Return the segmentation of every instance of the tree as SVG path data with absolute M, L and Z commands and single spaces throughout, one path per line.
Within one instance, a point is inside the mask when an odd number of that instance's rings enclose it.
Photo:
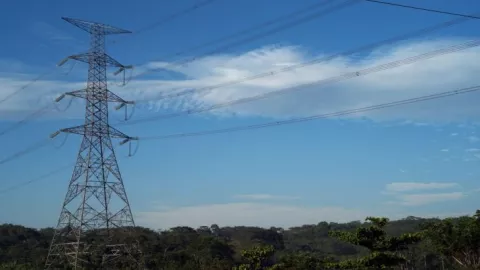
M 324 269 L 325 265 L 329 262 L 335 261 L 332 258 L 320 258 L 312 253 L 308 252 L 297 252 L 295 253 L 291 253 L 284 256 L 280 258 L 279 263 L 272 267 L 272 270 L 295 270 L 299 269 L 306 270 L 311 270 Z
M 401 265 L 407 261 L 398 251 L 407 250 L 409 245 L 417 243 L 421 240 L 421 233 L 407 233 L 397 237 L 391 236 L 387 236 L 384 228 L 389 222 L 388 218 L 367 217 L 366 221 L 372 224 L 366 227 L 360 227 L 353 232 L 341 231 L 330 231 L 329 235 L 342 241 L 367 248 L 371 253 L 359 259 L 346 260 L 339 263 L 331 263 L 327 265 L 331 268 L 350 269 L 360 269 L 364 268 L 373 269 L 383 269 Z
M 480 269 L 480 212 L 478 209 L 472 217 L 466 216 L 455 219 L 449 218 L 439 221 L 426 223 L 423 227 L 423 233 L 427 241 L 429 241 L 435 250 L 446 258 L 452 259 L 456 264 L 466 269 Z
M 275 251 L 274 247 L 270 245 L 256 245 L 251 248 L 241 251 L 242 257 L 247 263 L 242 264 L 234 270 L 258 270 L 271 269 L 267 268 L 273 265 L 271 259 L 274 255 Z

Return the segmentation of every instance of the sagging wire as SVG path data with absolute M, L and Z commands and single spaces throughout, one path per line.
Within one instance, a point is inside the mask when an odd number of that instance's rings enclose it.
M 59 112 L 64 112 L 69 109 L 69 108 L 72 104 L 74 99 L 72 98 L 74 97 L 71 97 L 67 105 L 64 109 L 60 109 L 56 102 L 53 102 L 55 109 Z
M 63 140 L 60 144 L 59 146 L 56 146 L 54 142 L 52 140 L 52 146 L 53 144 L 54 148 L 58 149 L 62 148 L 65 144 L 69 136 L 69 133 L 64 133 L 65 135 Z
M 123 78 L 121 83 L 119 84 L 118 85 L 118 80 L 113 80 L 114 84 L 119 87 L 123 87 L 130 83 L 131 79 L 132 80 L 134 73 L 134 68 L 133 65 L 130 69 L 130 74 L 129 74 L 127 79 L 126 72 L 126 71 L 124 68 L 123 73 Z
M 121 142 L 120 143 L 119 145 L 123 145 L 128 142 L 129 144 L 128 151 L 128 155 L 122 157 L 126 157 L 129 158 L 135 156 L 138 151 L 139 147 L 139 145 L 138 138 L 127 138 Z M 132 153 L 132 141 L 135 140 L 136 142 L 135 148 Z
M 124 117 L 125 115 L 124 121 L 126 121 L 130 120 L 133 116 L 135 112 L 136 105 L 135 103 L 132 107 L 131 112 L 132 113 L 128 114 L 128 106 L 125 106 L 125 112 Z
M 54 175 L 60 173 L 60 172 L 70 168 L 75 165 L 75 161 L 74 163 L 67 164 L 53 171 L 51 171 L 38 177 L 32 179 L 28 181 L 20 183 L 16 185 L 8 187 L 4 189 L 0 190 L 0 196 L 5 193 L 7 193 L 14 190 L 41 180 L 49 178 Z
M 123 106 L 124 108 L 124 117 L 125 118 L 121 119 L 115 116 L 114 117 L 117 121 L 117 123 L 124 123 L 130 120 L 134 115 L 136 107 L 136 105 L 135 103 L 132 107 L 131 111 L 132 112 L 128 113 L 128 107 L 127 105 Z
M 69 75 L 72 70 L 73 70 L 77 63 L 78 62 L 74 61 L 70 68 L 69 69 L 69 70 L 62 74 L 66 76 Z
M 48 139 L 44 139 L 39 141 L 16 153 L 1 160 L 0 161 L 0 165 L 10 162 L 17 159 L 18 158 L 25 155 L 37 150 L 48 145 L 50 142 L 50 140 Z
M 135 148 L 132 154 L 132 139 L 129 143 L 129 153 L 127 157 L 129 158 L 135 156 L 139 149 L 139 140 L 136 140 L 136 143 Z
M 49 106 L 50 105 L 47 105 L 28 115 L 24 118 L 21 120 L 16 122 L 6 129 L 1 131 L 0 132 L 0 136 L 2 136 L 20 127 L 26 123 L 30 120 L 38 117 L 48 112 Z

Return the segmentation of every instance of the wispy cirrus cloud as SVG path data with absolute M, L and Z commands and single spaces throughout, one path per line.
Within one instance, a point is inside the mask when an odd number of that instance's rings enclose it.
M 458 183 L 454 183 L 432 182 L 425 183 L 419 182 L 393 182 L 395 183 L 391 183 L 387 184 L 385 190 L 389 192 L 405 192 L 418 191 L 433 190 L 453 188 L 459 187 Z
M 475 143 L 479 141 L 480 141 L 480 138 L 476 136 L 470 136 L 469 135 L 468 140 L 470 143 Z
M 480 71 L 480 62 L 475 59 L 480 50 L 475 48 L 395 68 L 320 87 L 313 85 L 273 97 L 210 111 L 207 113 L 226 117 L 257 116 L 276 118 L 286 118 L 319 114 L 383 103 L 475 85 L 477 76 Z M 177 75 L 164 78 L 165 72 L 154 72 L 149 74 L 149 79 L 134 80 L 122 89 L 112 85 L 111 89 L 127 100 L 150 99 L 154 100 L 166 92 L 201 88 L 224 83 L 279 69 L 282 64 L 299 64 L 323 56 L 323 52 L 308 52 L 298 46 L 269 46 L 240 54 L 222 54 L 201 58 L 196 61 L 180 66 L 170 65 L 167 70 L 167 63 L 149 63 L 136 69 L 135 74 L 139 74 L 146 66 L 166 67 L 167 71 Z M 181 110 L 215 105 L 238 99 L 251 97 L 282 89 L 311 83 L 331 77 L 416 55 L 459 42 L 461 40 L 445 39 L 444 40 L 413 42 L 374 51 L 362 59 L 346 56 L 261 78 L 245 81 L 174 99 L 166 99 L 153 102 L 144 107 L 162 111 Z M 379 121 L 407 120 L 422 124 L 434 121 L 463 121 L 467 119 L 476 119 L 480 111 L 474 101 L 473 94 L 455 96 L 440 100 L 353 115 L 343 116 L 349 119 L 366 117 Z M 34 93 L 30 92 L 20 94 L 5 107 L 1 107 L 2 112 L 14 110 L 30 110 L 47 102 L 46 91 L 69 89 L 78 89 L 75 83 L 54 80 L 39 82 Z M 14 90 L 26 80 L 0 75 L 2 83 L 1 98 Z M 76 109 L 80 112 L 81 106 L 73 106 L 72 110 Z M 40 97 L 43 102 L 34 102 Z
M 308 224 L 317 224 L 322 221 L 333 222 L 348 222 L 358 220 L 363 220 L 368 216 L 381 216 L 388 217 L 392 219 L 398 219 L 413 215 L 423 217 L 438 217 L 443 218 L 451 216 L 458 216 L 472 213 L 468 212 L 462 213 L 435 213 L 412 211 L 404 211 L 392 210 L 391 206 L 386 209 L 364 209 L 352 207 L 350 208 L 334 206 L 305 206 L 274 203 L 258 202 L 230 202 L 228 203 L 204 204 L 176 207 L 170 206 L 148 211 L 136 211 L 135 218 L 137 224 L 154 229 L 166 229 L 177 226 L 189 226 L 194 228 L 202 226 L 208 226 L 215 224 L 222 226 L 258 226 L 266 228 L 273 226 L 286 228 Z M 411 198 L 407 203 L 410 207 L 419 203 L 434 202 L 438 202 L 440 198 L 453 200 L 457 195 L 444 195 L 435 197 L 431 196 L 428 198 Z
M 387 202 L 390 204 L 394 204 L 406 206 L 418 206 L 460 200 L 466 197 L 471 193 L 477 191 L 464 191 L 458 183 L 450 182 L 394 182 L 386 185 L 383 193 L 394 198 L 394 199 Z M 442 193 L 438 191 L 442 189 Z
M 327 221 L 346 222 L 354 220 L 362 220 L 369 215 L 378 215 L 378 213 L 357 209 L 349 209 L 341 207 L 313 207 L 284 205 L 266 203 L 238 202 L 238 203 L 211 204 L 168 208 L 162 210 L 138 212 L 135 217 L 138 224 L 152 228 L 166 229 L 176 226 L 184 226 L 197 227 L 205 225 L 217 224 L 220 226 L 258 226 L 263 227 L 280 226 L 285 228 L 307 224 L 316 224 L 321 221 Z
M 398 203 L 402 205 L 409 206 L 417 206 L 443 202 L 459 200 L 465 198 L 466 194 L 462 192 L 450 192 L 446 193 L 432 193 L 410 194 L 403 194 L 396 197 L 399 199 Z
M 299 197 L 293 196 L 276 195 L 268 194 L 240 194 L 232 196 L 237 199 L 254 200 L 294 200 L 299 199 Z

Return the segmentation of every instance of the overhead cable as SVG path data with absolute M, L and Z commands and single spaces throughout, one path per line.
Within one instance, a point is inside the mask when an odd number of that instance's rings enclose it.
M 393 68 L 414 63 L 419 61 L 433 58 L 438 56 L 456 52 L 475 47 L 480 45 L 480 40 L 474 40 L 436 50 L 399 60 L 359 70 L 342 74 L 324 79 L 274 91 L 268 92 L 253 96 L 230 101 L 228 102 L 215 104 L 205 108 L 193 109 L 186 110 L 175 113 L 154 116 L 146 117 L 142 119 L 138 119 L 127 122 L 121 122 L 117 125 L 131 125 L 146 122 L 153 121 L 204 112 L 225 107 L 263 99 L 278 95 L 284 94 L 291 91 L 301 90 L 311 86 L 321 86 L 350 79 Z
M 175 19 L 191 12 L 202 7 L 204 7 L 218 0 L 206 0 L 199 3 L 197 3 L 192 6 L 166 17 L 161 20 L 154 23 L 141 28 L 133 34 L 138 34 L 149 30 L 153 28 L 166 23 Z M 54 72 L 56 68 L 54 68 L 46 72 L 33 79 L 26 84 L 8 95 L 0 100 L 0 104 L 6 101 L 33 84 L 41 79 Z M 118 44 L 120 41 L 116 41 L 112 44 Z
M 261 30 L 261 29 L 275 24 L 282 21 L 292 19 L 305 13 L 311 12 L 316 9 L 324 6 L 331 3 L 331 0 L 325 0 L 318 2 L 301 9 L 292 12 L 287 14 L 282 15 L 273 19 L 254 25 L 242 30 L 220 38 L 208 41 L 204 43 L 197 45 L 191 47 L 173 54 L 168 54 L 158 59 L 163 61 L 166 58 L 183 55 L 187 53 L 213 45 L 236 38 L 243 35 L 248 34 L 255 31 Z
M 200 2 L 193 5 L 185 9 L 179 11 L 166 17 L 165 17 L 158 21 L 152 24 L 146 26 L 134 32 L 136 34 L 147 31 L 171 21 L 194 11 L 201 8 L 213 3 L 219 0 L 207 0 Z
M 203 53 L 194 57 L 189 58 L 177 61 L 171 63 L 166 66 L 147 69 L 131 78 L 134 79 L 149 72 L 161 70 L 171 66 L 175 66 L 187 64 L 197 60 L 201 57 L 209 56 L 235 47 L 273 34 L 312 20 L 331 13 L 342 9 L 357 3 L 361 0 L 348 0 L 340 4 L 314 13 L 309 15 L 290 22 L 284 24 L 277 27 L 264 32 L 260 33 L 254 35 L 231 43 L 224 46 L 219 47 L 206 53 Z
M 20 157 L 30 153 L 39 149 L 51 143 L 51 139 L 47 138 L 49 139 L 44 139 L 37 142 L 26 148 L 25 149 L 18 152 L 1 160 L 0 161 L 0 165 L 2 165 L 9 162 L 14 160 Z
M 264 33 L 238 41 L 216 49 L 208 53 L 185 60 L 174 62 L 170 65 L 180 65 L 195 61 L 200 57 L 202 57 L 217 53 L 225 49 L 231 48 L 254 40 L 280 31 L 308 21 L 333 12 L 358 2 L 359 0 L 350 0 L 332 8 L 315 13 L 309 16 L 300 18 L 296 21 L 285 24 Z M 308 12 L 314 11 L 316 9 L 331 3 L 331 0 L 325 0 L 319 3 L 316 3 L 300 10 L 295 11 L 286 15 L 281 16 L 277 18 L 249 28 L 225 37 L 199 45 L 189 49 L 174 54 L 175 56 L 183 54 L 187 52 L 205 47 L 223 41 L 254 31 L 281 21 L 287 19 L 291 19 Z M 28 120 L 22 119 L 21 121 L 21 125 L 15 124 L 8 131 L 8 132 L 41 115 L 42 107 L 36 111 L 32 112 L 32 116 L 27 116 Z M 158 70 L 162 68 L 155 68 L 153 69 L 149 69 L 144 72 L 130 78 L 132 79 L 149 72 Z
M 233 132 L 251 130 L 297 123 L 329 118 L 338 117 L 354 114 L 404 105 L 447 97 L 457 95 L 475 92 L 480 90 L 480 85 L 439 93 L 391 102 L 359 108 L 339 111 L 330 113 L 313 115 L 314 116 L 296 118 L 280 121 L 275 121 L 259 124 L 233 127 L 229 128 L 186 133 L 180 133 L 176 134 L 142 137 L 141 140 L 156 140 L 173 139 L 209 135 Z M 49 177 L 69 168 L 75 164 L 71 163 L 39 177 L 2 190 L 0 190 L 0 194 L 2 194 L 32 183 Z
M 463 17 L 473 19 L 480 19 L 480 17 L 472 15 L 464 14 L 457 13 L 439 10 L 432 9 L 414 6 L 401 4 L 383 1 L 375 0 L 365 0 L 363 1 L 374 3 L 392 6 L 405 8 L 423 11 L 449 15 Z
M 37 110 L 36 110 L 29 114 L 25 117 L 18 121 L 17 121 L 4 130 L 0 131 L 0 136 L 2 136 L 20 127 L 28 122 L 41 116 L 48 112 L 48 108 L 49 108 L 51 104 L 42 107 Z
M 17 89 L 1 99 L 0 100 L 0 104 L 1 104 L 6 101 L 13 97 L 30 86 L 44 77 L 52 73 L 56 69 L 53 69 L 41 74 L 30 81 L 21 87 Z
M 136 100 L 136 103 L 149 102 L 153 100 L 161 100 L 171 98 L 175 98 L 194 93 L 203 92 L 208 91 L 227 86 L 229 86 L 255 79 L 263 78 L 294 70 L 323 62 L 329 61 L 337 57 L 350 55 L 364 51 L 371 50 L 388 44 L 390 45 L 403 40 L 412 38 L 432 32 L 458 24 L 462 23 L 470 19 L 468 18 L 455 18 L 455 19 L 444 22 L 405 34 L 400 35 L 395 37 L 369 44 L 339 53 L 334 54 L 318 58 L 297 64 L 292 65 L 276 70 L 253 75 L 254 76 L 249 76 L 239 79 L 225 82 L 214 85 L 187 90 L 161 96 L 152 100 L 153 98 Z
M 359 108 L 339 111 L 330 113 L 313 115 L 308 117 L 293 118 L 288 120 L 267 122 L 267 123 L 242 126 L 220 129 L 186 133 L 182 133 L 167 135 L 152 136 L 139 138 L 142 140 L 158 140 L 179 138 L 200 136 L 224 133 L 257 129 L 283 125 L 303 122 L 321 119 L 337 117 L 360 113 L 375 110 L 410 104 L 420 102 L 457 95 L 475 92 L 480 90 L 480 85 L 465 88 L 439 93 L 413 98 L 391 102 Z
M 71 163 L 66 165 L 47 173 L 35 178 L 28 181 L 17 184 L 4 189 L 0 190 L 0 195 L 17 189 L 19 188 L 33 183 L 50 177 L 63 171 L 70 168 L 75 165 L 75 163 Z

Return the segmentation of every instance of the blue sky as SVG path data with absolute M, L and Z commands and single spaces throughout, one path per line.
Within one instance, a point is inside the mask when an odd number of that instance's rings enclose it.
M 362 219 L 368 215 L 381 215 L 396 218 L 408 216 L 446 216 L 472 213 L 478 206 L 480 146 L 480 131 L 475 119 L 480 112 L 476 101 L 480 94 L 472 93 L 453 97 L 333 119 L 327 119 L 263 129 L 168 140 L 141 140 L 135 157 L 127 157 L 128 146 L 117 147 L 119 162 L 137 224 L 154 228 L 165 228 L 178 225 L 200 226 L 213 224 L 226 225 L 291 226 L 324 221 L 345 221 Z M 118 78 L 114 78 L 109 88 L 126 99 L 155 99 L 164 91 L 199 88 L 239 79 L 351 49 L 450 20 L 452 16 L 403 9 L 363 2 L 282 31 L 205 57 L 200 56 L 226 43 L 220 43 L 182 56 L 198 58 L 184 66 L 167 65 L 183 58 L 171 55 L 312 5 L 313 1 L 265 0 L 220 0 L 169 22 L 141 32 L 136 32 L 200 1 L 194 0 L 168 1 L 147 1 L 137 4 L 122 0 L 107 3 L 50 1 L 50 6 L 27 0 L 8 2 L 0 12 L 7 42 L 0 43 L 0 100 L 43 72 L 54 71 L 0 105 L 0 132 L 47 103 L 59 93 L 83 87 L 87 72 L 86 65 L 69 63 L 58 69 L 54 65 L 66 56 L 85 51 L 89 45 L 88 34 L 59 19 L 63 16 L 101 22 L 133 31 L 133 34 L 108 37 L 107 52 L 121 63 L 135 65 L 132 81 L 124 87 L 118 87 Z M 470 49 L 322 87 L 313 86 L 279 96 L 194 115 L 117 127 L 127 134 L 141 137 L 218 129 L 339 111 L 473 86 L 480 70 L 479 48 Z M 475 38 L 479 33 L 480 20 L 471 20 L 417 38 L 264 78 L 219 88 L 208 92 L 152 102 L 151 106 L 139 105 L 131 120 L 217 104 L 278 90 L 401 59 Z M 40 181 L 0 194 L 0 221 L 38 227 L 55 226 L 73 167 Z M 0 191 L 74 162 L 81 138 L 71 134 L 60 149 L 64 134 L 60 135 L 50 145 L 1 165 Z M 39 141 L 60 128 L 79 125 L 83 114 L 80 101 L 74 101 L 65 113 L 51 112 L 2 136 L 2 157 L 7 157 Z M 480 12 L 480 2 L 472 0 L 427 0 L 419 2 L 410 0 L 400 2 L 460 13 Z M 123 117 L 122 112 L 111 113 L 111 122 L 115 123 Z M 164 67 L 161 71 L 140 74 L 150 67 Z M 68 103 L 66 98 L 58 106 L 64 109 Z

